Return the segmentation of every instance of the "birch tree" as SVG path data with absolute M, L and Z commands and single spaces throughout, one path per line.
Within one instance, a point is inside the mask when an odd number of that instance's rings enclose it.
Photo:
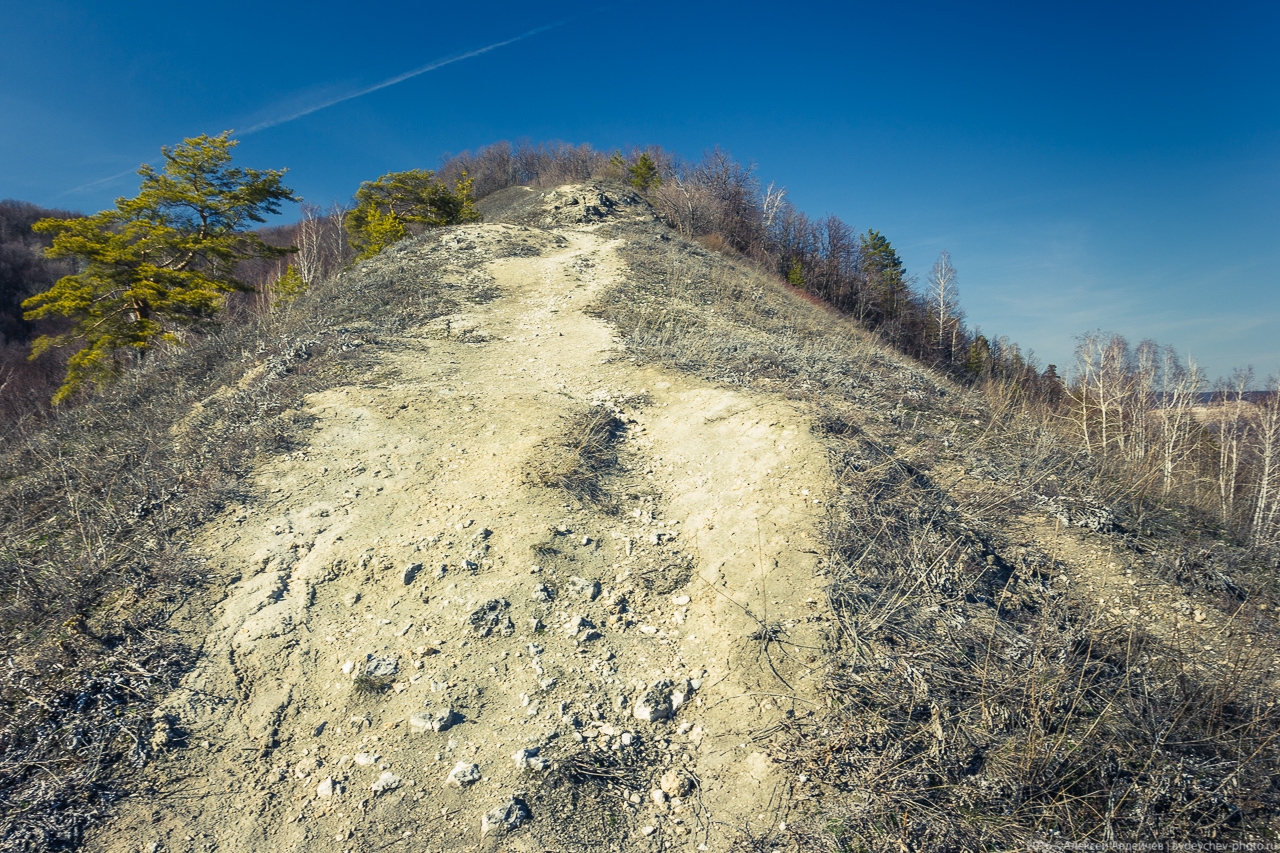
M 963 315 L 959 307 L 959 299 L 957 283 L 957 274 L 952 264 L 949 252 L 942 250 L 929 275 L 928 302 L 931 316 L 937 327 L 937 349 L 944 359 L 949 361 L 954 360 L 955 346 Z

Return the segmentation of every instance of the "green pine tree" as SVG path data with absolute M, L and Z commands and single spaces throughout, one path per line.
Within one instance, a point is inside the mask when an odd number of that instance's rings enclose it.
M 273 288 L 276 298 L 273 304 L 274 307 L 281 307 L 306 291 L 309 284 L 303 279 L 296 266 L 290 265 L 276 282 Z
M 887 238 L 875 230 L 869 230 L 860 237 L 862 260 L 862 274 L 884 320 L 897 318 L 904 310 L 908 297 L 909 287 L 906 276 L 905 267 Z
M 357 260 L 374 256 L 391 244 L 408 236 L 410 223 L 433 227 L 481 221 L 481 215 L 474 207 L 472 196 L 472 180 L 464 173 L 451 190 L 428 169 L 385 174 L 376 181 L 364 183 L 356 193 L 357 205 L 344 220 L 350 243 L 357 252 Z
M 245 259 L 279 257 L 296 249 L 271 247 L 247 229 L 280 210 L 281 202 L 298 200 L 282 182 L 284 170 L 260 171 L 230 167 L 231 150 L 237 143 L 225 133 L 215 137 L 203 135 L 162 151 L 165 162 L 162 172 L 144 164 L 139 196 L 117 199 L 116 208 L 78 219 L 45 219 L 34 224 L 35 231 L 54 235 L 49 257 L 77 259 L 83 271 L 62 278 L 49 290 L 23 302 L 27 320 L 62 316 L 72 320 L 71 329 L 64 334 L 42 336 L 34 342 L 32 359 L 53 347 L 81 346 L 70 359 L 65 381 L 52 399 L 58 404 L 88 383 L 101 387 L 117 378 L 124 369 L 126 352 L 144 354 L 163 341 L 176 342 L 179 327 L 211 328 L 228 292 L 253 290 L 234 276 L 236 266 Z
M 793 259 L 791 266 L 786 277 L 787 282 L 793 287 L 800 290 L 804 290 L 806 282 L 803 276 L 803 271 L 799 259 Z
M 643 193 L 661 184 L 661 177 L 657 165 L 647 152 L 641 154 L 635 163 L 627 169 L 629 177 L 628 182 Z

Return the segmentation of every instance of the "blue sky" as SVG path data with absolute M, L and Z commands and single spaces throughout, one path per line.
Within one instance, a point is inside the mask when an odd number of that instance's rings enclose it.
M 922 282 L 941 248 L 952 254 L 969 323 L 1035 350 L 1042 363 L 1071 364 L 1074 335 L 1096 327 L 1174 345 L 1217 376 L 1251 363 L 1263 374 L 1280 370 L 1280 11 L 1278 3 L 875 3 L 545 3 L 299 2 L 193 4 L 0 0 L 4 50 L 0 52 L 0 196 L 94 212 L 137 190 L 136 167 L 187 136 L 272 124 L 243 137 L 236 163 L 255 168 L 290 168 L 288 183 L 310 202 L 327 203 L 388 171 L 437 166 L 440 155 L 508 138 L 559 139 L 604 148 L 655 143 L 692 158 L 716 144 L 788 189 L 791 201 L 814 217 L 834 213 L 858 229 L 880 229 Z M 374 90 L 398 75 L 503 42 L 510 43 Z

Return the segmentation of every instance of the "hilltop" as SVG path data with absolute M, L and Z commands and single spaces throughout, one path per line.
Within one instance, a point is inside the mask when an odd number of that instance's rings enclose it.
M 340 274 L 299 303 L 289 325 L 240 352 L 162 428 L 180 455 L 255 423 L 240 479 L 163 544 L 187 570 L 161 621 L 175 649 L 133 734 L 139 766 L 117 780 L 129 792 L 83 840 L 84 850 L 628 850 L 1007 849 L 1030 842 L 1275 837 L 1276 628 L 1268 600 L 1248 594 L 1229 547 L 1191 543 L 1176 513 L 1124 501 L 1104 476 L 1041 425 L 891 351 L 854 323 L 735 258 L 673 234 L 636 191 L 594 181 L 544 190 L 510 187 L 480 201 L 485 223 L 430 230 Z M 102 636 L 148 609 L 126 598 L 84 630 Z M 259 405 L 264 389 L 291 376 L 309 378 Z

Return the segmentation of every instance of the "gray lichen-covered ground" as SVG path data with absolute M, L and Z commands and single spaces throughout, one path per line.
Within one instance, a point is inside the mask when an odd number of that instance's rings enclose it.
M 1175 510 L 1131 504 L 1040 425 L 887 352 L 857 327 L 749 268 L 671 234 L 640 197 L 620 186 L 590 184 L 539 191 L 513 187 L 482 202 L 486 223 L 431 231 L 344 273 L 297 310 L 315 312 L 278 352 L 242 351 L 240 372 L 190 403 L 164 435 L 187 453 L 258 422 L 243 412 L 266 381 L 309 364 L 313 378 L 268 412 L 276 441 L 255 440 L 252 466 L 170 544 L 185 572 L 171 610 L 145 624 L 171 632 L 149 686 L 146 720 L 120 729 L 138 766 L 112 783 L 130 794 L 102 807 L 82 841 L 89 851 L 336 851 L 990 850 L 1041 842 L 1275 838 L 1277 789 L 1276 629 L 1269 603 L 1235 578 L 1230 549 L 1187 546 Z M 11 822 L 13 845 L 55 843 Z

